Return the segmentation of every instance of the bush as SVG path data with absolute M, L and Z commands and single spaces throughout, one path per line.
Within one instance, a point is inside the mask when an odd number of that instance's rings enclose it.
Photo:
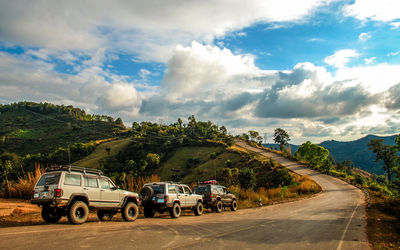
M 247 189 L 253 189 L 256 185 L 257 184 L 256 180 L 256 176 L 253 170 L 249 168 L 245 168 L 239 171 L 239 182 L 241 187 Z
M 217 155 L 217 153 L 216 152 L 212 152 L 210 155 L 210 159 L 216 159 Z
M 232 161 L 231 160 L 227 160 L 226 163 L 226 167 L 231 167 L 232 165 Z

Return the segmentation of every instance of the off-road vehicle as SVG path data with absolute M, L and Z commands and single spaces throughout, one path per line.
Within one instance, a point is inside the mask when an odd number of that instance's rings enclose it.
M 144 206 L 144 216 L 148 218 L 154 217 L 155 212 L 163 213 L 168 211 L 172 219 L 173 218 L 179 218 L 182 209 L 193 209 L 195 216 L 200 216 L 203 212 L 203 200 L 201 195 L 194 194 L 187 185 L 183 184 L 176 183 L 170 182 L 155 182 L 153 183 L 148 183 L 144 185 L 140 193 L 140 197 L 142 201 L 142 205 Z
M 205 181 L 194 187 L 194 193 L 198 194 L 203 196 L 204 204 L 205 208 L 211 208 L 218 213 L 223 211 L 223 208 L 230 207 L 232 211 L 237 211 L 237 199 L 235 195 L 231 193 L 223 186 L 219 185 L 217 181 L 212 180 L 210 181 Z
M 57 223 L 63 216 L 67 216 L 70 224 L 81 224 L 87 221 L 89 213 L 89 209 L 96 212 L 100 220 L 110 220 L 116 213 L 121 212 L 122 218 L 126 221 L 135 221 L 139 213 L 138 207 L 140 204 L 140 199 L 137 193 L 135 193 L 119 189 L 110 179 L 102 174 L 102 171 L 95 169 L 84 168 L 73 166 L 61 166 L 48 168 L 35 185 L 33 194 L 32 203 L 42 207 L 41 215 L 44 220 L 49 223 Z

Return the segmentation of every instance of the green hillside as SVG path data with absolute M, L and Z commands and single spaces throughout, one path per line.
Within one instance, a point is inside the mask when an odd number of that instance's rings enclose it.
M 129 145 L 132 141 L 130 138 L 123 138 L 125 139 L 121 139 L 103 143 L 97 146 L 93 153 L 82 159 L 73 163 L 73 165 L 90 168 L 96 168 L 100 165 L 102 160 L 106 159 L 108 157 L 112 157 L 116 156 L 119 152 Z
M 75 143 L 101 139 L 115 137 L 117 132 L 125 129 L 119 118 L 116 123 L 112 117 L 86 114 L 85 111 L 71 106 L 57 105 L 46 103 L 22 102 L 14 104 L 0 105 L 0 153 L 5 152 L 12 152 L 22 156 L 28 154 L 45 153 L 49 153 L 60 147 L 66 147 Z
M 216 176 L 219 175 L 223 168 L 227 167 L 227 161 L 230 160 L 232 166 L 237 166 L 241 160 L 240 155 L 227 151 L 223 146 L 211 146 L 207 147 L 197 146 L 192 146 L 190 147 L 182 147 L 178 149 L 172 157 L 160 165 L 156 172 L 162 180 L 178 180 L 184 183 L 191 183 L 211 179 L 215 179 Z M 216 154 L 215 160 L 210 157 L 213 152 L 217 153 Z

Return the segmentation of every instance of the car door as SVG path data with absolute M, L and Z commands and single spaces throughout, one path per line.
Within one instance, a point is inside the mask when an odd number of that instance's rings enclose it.
M 186 206 L 186 195 L 185 195 L 183 186 L 179 185 L 177 187 L 178 197 L 181 206 Z
M 182 186 L 184 187 L 185 195 L 185 205 L 188 206 L 194 206 L 196 203 L 196 197 L 192 195 L 192 193 L 189 187 L 187 186 Z
M 222 196 L 222 200 L 224 204 L 226 204 L 230 202 L 230 198 L 227 190 L 225 187 L 222 187 L 222 192 L 223 192 Z
M 101 200 L 100 195 L 100 190 L 97 176 L 91 175 L 85 175 L 84 178 L 84 187 L 83 189 L 85 194 L 87 194 L 89 201 L 89 206 L 98 206 Z
M 105 177 L 101 177 L 100 180 L 100 192 L 101 206 L 104 207 L 114 207 L 119 205 L 120 201 L 120 193 L 119 191 L 114 184 L 110 179 Z

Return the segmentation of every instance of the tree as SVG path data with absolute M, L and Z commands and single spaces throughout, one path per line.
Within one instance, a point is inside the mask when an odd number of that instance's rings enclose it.
M 312 166 L 317 167 L 321 166 L 325 161 L 329 155 L 329 151 L 326 149 L 318 145 L 314 144 L 313 144 L 309 141 L 305 142 L 307 143 L 303 143 L 295 153 L 295 156 L 297 159 L 306 161 L 312 165 Z
M 254 188 L 257 184 L 256 180 L 256 176 L 253 170 L 254 169 L 246 168 L 248 167 L 241 169 L 239 173 L 239 180 L 241 188 L 250 189 Z
M 383 161 L 383 168 L 386 173 L 389 184 L 390 184 L 392 180 L 393 170 L 394 169 L 396 165 L 397 155 L 397 146 L 393 146 L 389 145 L 383 143 L 383 139 L 371 139 L 369 143 L 368 144 L 369 149 L 376 155 L 375 162 L 379 163 L 379 162 Z M 400 139 L 398 140 L 397 141 L 398 136 L 395 141 L 399 143 Z
M 280 128 L 276 128 L 274 132 L 274 142 L 278 144 L 279 144 L 280 150 L 283 151 L 283 148 L 288 145 L 288 141 L 290 141 L 290 139 L 288 133 L 284 130 Z
M 249 130 L 251 131 L 249 131 L 250 139 L 253 141 L 255 141 L 259 135 L 260 134 L 256 131 Z

